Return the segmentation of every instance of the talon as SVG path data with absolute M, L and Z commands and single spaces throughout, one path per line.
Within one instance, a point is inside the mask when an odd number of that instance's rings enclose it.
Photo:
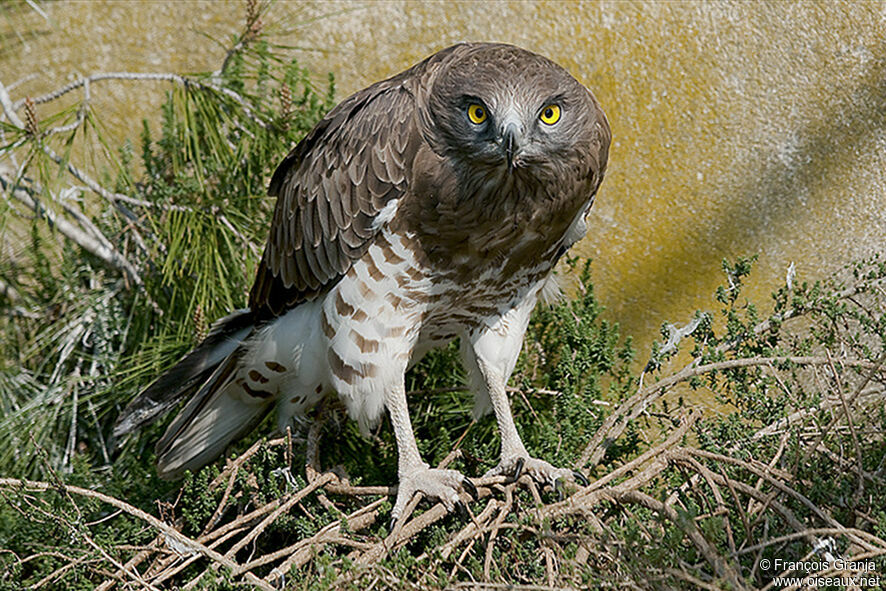
M 462 483 L 467 480 L 464 475 L 454 470 L 432 469 L 425 465 L 408 468 L 400 477 L 395 504 L 391 512 L 393 529 L 400 520 L 406 521 L 410 516 L 410 502 L 417 494 L 421 498 L 441 501 L 449 512 L 455 510 L 462 487 Z
M 463 501 L 459 500 L 454 506 L 455 510 L 459 517 L 463 521 L 469 521 L 470 517 L 467 507 Z
M 581 483 L 582 486 L 587 487 L 590 483 L 588 479 L 584 474 L 577 470 L 573 470 L 572 473 L 576 481 Z
M 516 461 L 513 475 L 510 480 L 510 482 L 516 482 L 520 477 L 524 468 L 525 460 L 524 458 L 520 458 Z
M 467 493 L 471 496 L 474 501 L 479 501 L 479 494 L 477 489 L 470 479 L 466 478 L 462 482 L 462 486 Z
M 398 519 L 397 517 L 392 517 L 389 523 L 388 532 L 388 534 L 392 533 L 397 523 Z
M 564 488 L 564 483 L 562 478 L 557 478 L 554 482 L 553 488 L 557 493 L 558 497 L 558 501 L 563 501 L 565 497 Z

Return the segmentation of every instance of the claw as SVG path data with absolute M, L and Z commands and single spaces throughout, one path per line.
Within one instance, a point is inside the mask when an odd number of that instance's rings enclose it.
M 436 469 L 430 468 L 425 464 L 406 467 L 400 477 L 395 504 L 391 512 L 391 532 L 397 527 L 400 520 L 406 521 L 410 516 L 412 506 L 410 503 L 412 499 L 423 498 L 442 501 L 449 511 L 456 509 L 455 504 L 459 499 L 458 495 L 466 479 L 464 475 L 454 470 Z
M 388 530 L 388 534 L 392 533 L 398 521 L 398 517 L 392 517 L 389 523 Z
M 472 497 L 474 501 L 479 501 L 479 494 L 477 489 L 470 479 L 466 478 L 462 482 L 462 486 L 468 494 Z
M 564 488 L 564 483 L 562 478 L 557 478 L 554 482 L 553 488 L 557 493 L 558 497 L 558 501 L 562 501 L 565 497 Z
M 525 458 L 520 458 L 516 461 L 513 475 L 510 480 L 510 482 L 516 482 L 520 477 L 522 473 L 525 462 Z
M 579 471 L 573 470 L 572 473 L 576 481 L 581 483 L 581 485 L 587 487 L 590 483 L 585 475 Z
M 470 521 L 470 516 L 467 507 L 463 501 L 459 500 L 459 501 L 455 503 L 454 508 L 459 517 L 463 521 Z

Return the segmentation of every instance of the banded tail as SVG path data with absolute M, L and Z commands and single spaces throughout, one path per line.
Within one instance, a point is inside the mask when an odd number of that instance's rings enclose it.
M 242 387 L 235 383 L 244 353 L 243 343 L 255 330 L 255 320 L 249 309 L 238 311 L 216 322 L 205 340 L 140 393 L 122 412 L 113 429 L 113 438 L 117 440 L 159 419 L 183 399 L 188 401 L 157 444 L 157 470 L 162 479 L 173 479 L 179 477 L 187 470 L 196 470 L 218 457 L 229 444 L 245 434 L 260 421 L 271 407 L 271 400 L 243 396 Z

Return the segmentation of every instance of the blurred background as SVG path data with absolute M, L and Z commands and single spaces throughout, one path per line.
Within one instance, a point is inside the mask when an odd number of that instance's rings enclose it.
M 504 41 L 544 54 L 568 69 L 596 94 L 610 120 L 614 137 L 607 176 L 589 220 L 589 236 L 572 252 L 592 259 L 595 287 L 609 317 L 636 339 L 642 361 L 663 322 L 686 323 L 695 311 L 719 308 L 711 295 L 723 279 L 721 260 L 760 254 L 747 295 L 761 301 L 783 281 L 793 262 L 799 280 L 823 278 L 852 260 L 881 250 L 886 236 L 886 2 L 751 3 L 743 2 L 344 2 L 275 2 L 262 17 L 263 32 L 275 43 L 286 45 L 322 86 L 329 71 L 336 75 L 336 101 L 453 43 L 468 40 Z M 239 1 L 103 1 L 9 2 L 0 7 L 0 80 L 19 97 L 45 93 L 81 76 L 107 71 L 168 72 L 185 73 L 218 69 L 231 37 L 244 22 L 244 3 Z M 160 83 L 104 84 L 92 99 L 113 142 L 138 141 L 143 116 L 154 126 L 166 88 Z M 17 246 L 4 243 L 1 256 Z

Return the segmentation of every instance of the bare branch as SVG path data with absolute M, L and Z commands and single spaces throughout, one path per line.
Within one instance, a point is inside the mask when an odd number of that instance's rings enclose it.
M 239 104 L 247 115 L 263 128 L 268 124 L 254 111 L 247 99 L 230 89 L 210 82 L 188 78 L 177 74 L 169 73 L 110 72 L 93 74 L 79 79 L 56 90 L 33 99 L 35 104 L 41 104 L 53 101 L 76 89 L 87 86 L 91 83 L 112 80 L 159 81 L 171 82 L 184 87 L 192 87 L 212 91 L 223 95 Z M 8 108 L 15 112 L 21 109 L 24 104 L 24 98 L 14 103 L 10 102 Z M 5 90 L 0 90 L 0 96 L 4 95 Z M 10 118 L 16 126 L 24 127 L 16 123 Z
M 741 358 L 700 365 L 694 362 L 686 366 L 681 370 L 641 389 L 619 406 L 612 414 L 608 416 L 599 430 L 589 442 L 575 466 L 578 470 L 589 464 L 597 465 L 613 442 L 623 433 L 629 422 L 642 414 L 651 403 L 677 384 L 698 376 L 718 371 L 783 363 L 791 363 L 799 365 L 826 365 L 831 363 L 826 356 L 778 356 L 768 357 Z M 849 359 L 839 359 L 840 363 L 846 366 L 868 369 L 875 373 L 879 368 L 879 364 L 865 360 Z
M 692 542 L 713 568 L 719 577 L 726 578 L 732 587 L 736 589 L 747 589 L 739 575 L 726 559 L 717 553 L 715 549 L 699 531 L 693 522 L 681 518 L 674 508 L 642 492 L 631 490 L 614 496 L 617 501 L 634 503 L 642 505 L 659 513 L 683 529 Z
M 12 286 L 0 279 L 0 296 L 5 297 L 11 304 L 15 304 L 21 301 L 21 297 L 17 290 Z
M 239 565 L 229 558 L 214 551 L 200 543 L 188 537 L 151 515 L 125 502 L 105 494 L 95 491 L 61 483 L 51 483 L 9 478 L 0 478 L 0 486 L 16 490 L 45 492 L 49 490 L 60 489 L 67 493 L 94 499 L 118 508 L 146 523 L 183 546 L 195 550 L 215 562 L 229 569 L 233 572 L 238 570 Z M 251 573 L 245 573 L 246 579 L 252 584 L 266 591 L 274 591 L 274 587 L 266 583 Z
M 11 178 L 0 168 L 0 184 L 6 193 L 46 220 L 64 236 L 111 267 L 120 271 L 130 278 L 137 285 L 142 287 L 143 281 L 136 267 L 119 253 L 111 244 L 95 227 L 91 222 L 87 222 L 86 227 L 82 225 L 85 217 L 81 215 L 75 216 L 81 224 L 79 227 L 59 216 L 53 211 L 43 206 L 35 194 L 20 186 L 14 186 Z

